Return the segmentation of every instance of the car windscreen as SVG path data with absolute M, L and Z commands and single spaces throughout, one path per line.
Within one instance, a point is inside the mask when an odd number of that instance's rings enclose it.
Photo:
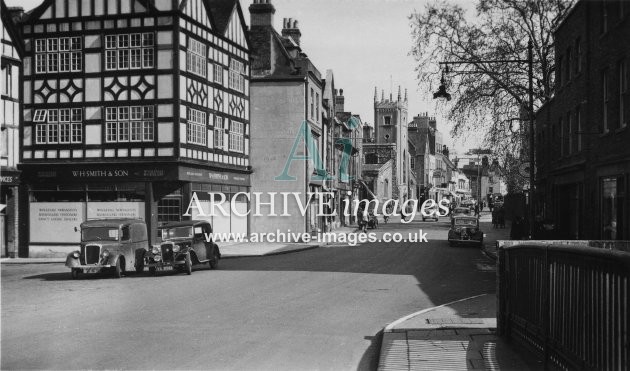
M 99 240 L 110 241 L 118 241 L 119 237 L 119 229 L 116 227 L 90 227 L 82 229 L 81 234 L 82 241 L 95 241 Z
M 182 227 L 166 228 L 162 229 L 162 240 L 167 240 L 177 238 L 193 238 L 193 230 L 191 226 L 184 226 Z
M 471 226 L 475 227 L 477 226 L 477 222 L 476 220 L 462 219 L 456 219 L 454 224 L 457 226 Z
M 470 214 L 470 209 L 468 208 L 455 208 L 454 212 L 457 213 Z

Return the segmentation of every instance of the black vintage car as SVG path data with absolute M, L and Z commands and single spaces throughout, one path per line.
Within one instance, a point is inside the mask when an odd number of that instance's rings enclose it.
M 193 221 L 172 222 L 159 227 L 158 232 L 162 241 L 159 246 L 154 246 L 145 255 L 145 264 L 148 266 L 151 273 L 155 274 L 157 270 L 174 269 L 180 272 L 184 271 L 190 275 L 194 264 L 199 264 L 208 263 L 212 269 L 217 269 L 221 255 L 219 248 L 214 242 L 212 238 L 212 226 L 208 221 L 192 220 Z
M 483 245 L 484 234 L 480 229 L 478 217 L 473 216 L 454 216 L 451 221 L 451 226 L 448 235 L 448 239 L 449 245 L 453 246 L 459 244 L 467 245 L 469 244 L 476 245 L 480 247 Z

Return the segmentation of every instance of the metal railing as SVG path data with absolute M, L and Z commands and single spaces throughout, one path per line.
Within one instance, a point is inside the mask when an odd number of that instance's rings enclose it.
M 568 370 L 630 370 L 630 305 L 630 253 L 602 248 L 573 245 L 554 245 L 539 243 L 525 243 L 521 244 L 510 246 L 499 246 L 497 274 L 498 294 L 497 320 L 499 334 L 544 356 L 545 369 L 550 367 Z

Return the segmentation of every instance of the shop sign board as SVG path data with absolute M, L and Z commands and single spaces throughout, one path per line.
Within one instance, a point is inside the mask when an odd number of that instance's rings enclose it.
M 250 186 L 250 174 L 242 174 L 229 172 L 199 169 L 181 166 L 179 168 L 179 180 L 205 183 L 209 183 L 231 185 Z
M 101 219 L 124 218 L 133 218 L 144 219 L 145 215 L 144 212 L 145 206 L 144 202 L 87 202 L 87 219 Z
M 1 170 L 0 173 L 0 183 L 7 186 L 18 185 L 20 184 L 20 172 L 18 171 L 13 171 Z

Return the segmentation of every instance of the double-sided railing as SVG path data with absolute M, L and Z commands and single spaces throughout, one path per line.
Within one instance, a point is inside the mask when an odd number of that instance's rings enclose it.
M 499 246 L 497 274 L 498 288 L 498 309 L 497 317 L 499 333 L 517 345 L 524 345 L 543 356 L 546 367 L 570 370 L 630 370 L 630 253 L 623 251 L 627 244 L 620 243 L 621 250 L 614 250 L 614 245 L 591 247 L 569 244 L 559 245 L 520 241 L 520 244 Z

